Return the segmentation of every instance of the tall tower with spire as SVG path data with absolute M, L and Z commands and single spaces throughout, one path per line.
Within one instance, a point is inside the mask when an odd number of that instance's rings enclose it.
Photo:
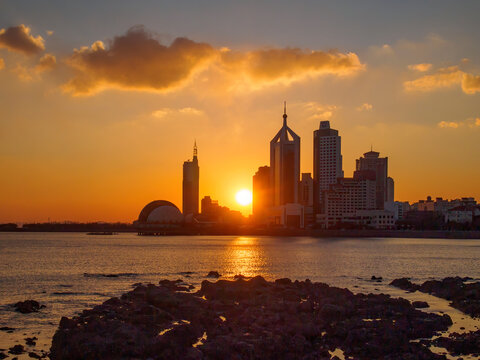
M 183 206 L 182 210 L 184 215 L 194 214 L 195 215 L 199 213 L 199 177 L 198 152 L 197 145 L 195 140 L 193 151 L 193 157 L 192 161 L 188 160 L 183 163 L 183 181 L 182 185 L 183 195 Z
M 284 102 L 283 126 L 270 142 L 270 163 L 271 179 L 273 195 L 273 206 L 280 206 L 291 203 L 298 203 L 298 185 L 300 178 L 300 137 L 288 127 L 287 123 L 286 102 Z

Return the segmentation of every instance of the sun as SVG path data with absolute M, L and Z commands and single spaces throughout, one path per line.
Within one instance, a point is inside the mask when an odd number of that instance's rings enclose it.
M 237 192 L 235 196 L 237 203 L 243 206 L 247 206 L 247 205 L 251 204 L 252 200 L 252 193 L 251 191 L 246 189 L 242 189 Z

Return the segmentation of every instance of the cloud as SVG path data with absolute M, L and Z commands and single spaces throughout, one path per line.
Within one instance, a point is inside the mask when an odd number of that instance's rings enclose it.
M 356 108 L 356 110 L 361 112 L 362 111 L 369 111 L 373 109 L 373 105 L 369 104 L 370 103 L 365 103 L 360 106 Z
M 9 50 L 23 53 L 27 55 L 33 55 L 39 53 L 45 49 L 44 43 L 44 39 L 40 36 L 34 37 L 31 33 L 31 29 L 25 25 L 21 24 L 22 25 L 15 26 L 0 30 L 0 47 L 6 48 Z
M 35 71 L 38 73 L 51 70 L 55 68 L 56 64 L 56 57 L 53 55 L 48 53 L 44 55 L 44 56 L 40 58 L 39 63 L 35 68 Z
M 311 120 L 330 120 L 339 108 L 338 106 L 334 105 L 325 105 L 314 101 L 309 101 L 311 102 L 306 102 L 296 103 L 289 105 L 287 103 L 287 109 L 292 106 L 296 109 L 295 113 L 299 113 L 301 118 L 305 118 L 310 121 Z
M 465 73 L 463 76 L 462 83 L 462 89 L 465 93 L 470 94 L 475 94 L 476 92 L 480 92 L 480 76 L 478 76 L 470 74 Z
M 442 128 L 458 128 L 460 124 L 457 122 L 452 121 L 450 122 L 442 121 L 438 123 L 438 126 Z
M 180 116 L 194 116 L 192 117 L 202 116 L 206 114 L 201 110 L 195 108 L 189 107 L 184 107 L 186 108 L 181 108 L 177 109 L 173 108 L 163 108 L 156 110 L 151 113 L 151 116 L 157 119 L 163 119 L 171 117 L 172 118 L 177 118 Z
M 0 60 L 0 70 L 4 69 L 5 65 L 5 63 L 3 59 L 1 57 Z
M 476 128 L 480 128 L 480 118 L 478 117 L 476 118 L 469 118 L 463 121 L 452 121 L 448 122 L 444 121 L 439 122 L 437 125 L 442 128 L 451 128 L 456 129 L 460 127 Z
M 75 95 L 86 95 L 94 93 L 106 88 L 165 91 L 183 84 L 210 59 L 215 55 L 215 49 L 208 44 L 195 42 L 186 38 L 177 38 L 168 46 L 163 45 L 141 27 L 131 28 L 125 35 L 115 37 L 107 48 L 100 40 L 96 42 L 90 47 L 84 47 L 74 52 L 66 62 L 75 69 L 76 75 L 64 86 L 65 90 Z
M 421 72 L 425 72 L 431 69 L 432 65 L 433 64 L 427 63 L 418 63 L 420 64 L 416 64 L 408 65 L 408 69 Z
M 64 90 L 75 95 L 90 95 L 109 88 L 129 90 L 166 91 L 178 88 L 192 80 L 195 75 L 203 71 L 201 81 L 210 82 L 220 79 L 228 87 L 236 86 L 240 83 L 255 87 L 281 82 L 288 84 L 295 81 L 324 74 L 343 76 L 352 74 L 364 68 L 357 55 L 353 53 L 342 53 L 336 50 L 326 51 L 314 51 L 295 48 L 271 48 L 248 51 L 233 51 L 225 47 L 216 48 L 207 43 L 201 43 L 185 38 L 177 38 L 169 45 L 164 45 L 142 27 L 133 27 L 125 35 L 117 36 L 108 44 L 98 41 L 90 46 L 75 50 L 66 62 L 74 71 L 74 75 L 64 86 Z
M 406 91 L 411 92 L 426 92 L 442 88 L 449 88 L 461 83 L 464 73 L 456 66 L 451 66 L 446 68 L 442 68 L 433 74 L 429 75 L 425 75 L 415 80 L 409 81 L 404 82 L 404 87 Z
M 355 53 L 342 53 L 336 50 L 324 51 L 318 51 L 304 50 L 297 48 L 269 48 L 246 52 L 222 51 L 221 56 L 222 65 L 228 70 L 241 75 L 245 75 L 252 81 L 258 84 L 282 82 L 289 83 L 311 76 L 312 77 L 325 74 L 341 76 L 349 75 L 361 70 L 365 67 L 360 61 L 358 57 Z
M 46 33 L 48 36 L 52 36 L 54 33 L 55 32 L 51 30 L 47 30 Z

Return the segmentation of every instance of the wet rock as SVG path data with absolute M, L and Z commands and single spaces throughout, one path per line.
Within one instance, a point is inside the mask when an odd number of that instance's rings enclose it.
M 25 350 L 23 346 L 24 345 L 16 345 L 12 347 L 10 347 L 8 352 L 11 354 L 18 355 L 22 354 L 26 351 Z
M 391 282 L 390 285 L 401 289 L 406 291 L 410 291 L 413 292 L 419 289 L 419 286 L 413 283 L 407 278 L 399 278 L 401 279 L 396 279 Z
M 325 284 L 281 279 L 270 283 L 262 277 L 258 276 L 249 280 L 242 277 L 236 281 L 219 280 L 214 283 L 204 279 L 198 292 L 191 294 L 177 291 L 178 283 L 163 280 L 157 285 L 139 286 L 118 298 L 111 299 L 71 319 L 63 318 L 52 340 L 50 359 L 112 359 L 116 358 L 169 359 L 179 358 L 186 359 L 330 359 L 329 351 L 341 346 L 347 359 L 441 359 L 428 350 L 428 344 L 411 343 L 411 340 L 430 337 L 438 331 L 446 330 L 451 319 L 447 316 L 425 313 L 414 308 L 410 302 L 404 299 L 395 299 L 383 294 L 353 294 L 350 290 L 331 287 Z
M 37 301 L 33 300 L 24 300 L 26 301 L 14 303 L 15 311 L 26 314 L 27 313 L 37 312 L 41 309 L 47 307 L 44 305 L 40 305 Z
M 427 302 L 423 301 L 413 301 L 412 303 L 413 307 L 418 308 L 428 308 L 429 306 L 429 304 Z
M 36 344 L 36 340 L 38 340 L 38 338 L 36 337 L 27 337 L 26 339 L 25 337 L 26 345 L 33 346 L 37 345 Z
M 221 273 L 220 275 L 217 271 L 210 271 L 207 275 L 206 277 L 211 278 L 217 278 L 221 277 Z
M 380 277 L 375 277 L 377 276 L 373 275 L 371 277 L 372 282 L 373 281 L 381 282 L 383 279 L 380 275 Z
M 8 358 L 8 355 L 4 354 L 6 353 L 0 352 L 0 359 L 3 359 Z
M 3 326 L 5 327 L 0 327 L 0 331 L 11 332 L 12 332 L 16 329 L 14 328 L 9 327 L 7 326 Z
M 42 356 L 34 352 L 29 352 L 28 355 L 30 358 L 41 359 L 42 357 Z
M 480 330 L 459 334 L 460 333 L 453 333 L 448 336 L 450 337 L 443 337 L 437 338 L 434 342 L 435 345 L 440 346 L 445 348 L 454 355 L 468 355 L 473 356 L 480 357 Z

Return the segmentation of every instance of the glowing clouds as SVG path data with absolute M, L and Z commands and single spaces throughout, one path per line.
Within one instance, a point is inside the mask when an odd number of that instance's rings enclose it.
M 428 63 L 419 63 L 421 64 L 416 64 L 408 65 L 408 69 L 420 72 L 426 72 L 430 70 L 432 66 L 432 64 Z
M 368 103 L 363 103 L 363 104 L 356 108 L 356 110 L 360 112 L 365 111 L 371 111 L 373 109 L 373 105 Z
M 450 122 L 442 121 L 438 123 L 438 126 L 442 128 L 458 128 L 459 126 L 460 125 L 456 122 L 452 121 Z
M 464 74 L 462 82 L 462 89 L 465 93 L 470 94 L 475 94 L 476 92 L 480 92 L 480 76 L 473 75 L 469 74 Z
M 36 72 L 38 73 L 46 71 L 49 71 L 55 68 L 56 64 L 56 58 L 54 55 L 46 53 L 43 57 L 41 57 L 38 64 L 35 68 Z
M 5 65 L 5 63 L 3 59 L 1 57 L 0 60 L 0 70 L 4 69 Z
M 95 93 L 104 88 L 117 88 L 137 90 L 146 90 L 165 91 L 180 86 L 191 77 L 194 72 L 198 70 L 215 54 L 215 50 L 208 44 L 195 42 L 186 38 L 176 38 L 170 46 L 163 45 L 150 34 L 140 27 L 130 29 L 125 35 L 115 37 L 107 49 L 102 42 L 96 42 L 90 48 L 86 47 L 74 51 L 73 55 L 66 62 L 76 70 L 76 75 L 65 86 L 65 90 L 77 95 Z
M 345 54 L 335 50 L 325 52 L 321 51 L 310 51 L 297 48 L 273 48 L 250 51 L 246 53 L 223 51 L 221 55 L 222 64 L 227 70 L 246 75 L 254 82 L 259 83 L 269 83 L 281 81 L 288 83 L 297 80 L 310 76 L 315 76 L 323 74 L 330 74 L 342 76 L 354 73 L 364 68 L 356 54 L 352 53 Z
M 452 87 L 462 82 L 462 78 L 464 73 L 456 66 L 451 66 L 449 67 L 440 69 L 435 73 L 430 75 L 426 75 L 419 78 L 415 80 L 405 82 L 404 85 L 405 90 L 411 92 L 415 91 L 426 92 L 442 88 Z
M 215 75 L 207 71 L 205 77 L 207 81 L 220 74 L 226 82 L 235 84 L 239 79 L 248 78 L 253 85 L 282 81 L 288 83 L 303 78 L 321 74 L 348 75 L 364 68 L 356 54 L 352 53 L 345 54 L 335 50 L 325 52 L 304 50 L 296 48 L 276 48 L 256 50 L 245 52 L 232 51 L 227 48 L 215 48 L 207 43 L 199 43 L 186 38 L 177 38 L 168 46 L 162 44 L 142 27 L 131 28 L 125 35 L 116 37 L 106 45 L 99 40 L 89 47 L 74 50 L 73 54 L 67 59 L 67 64 L 74 69 L 74 76 L 64 86 L 65 90 L 75 95 L 89 95 L 107 88 L 133 90 L 166 91 L 178 88 L 192 79 L 194 75 L 210 67 L 216 71 Z
M 9 27 L 9 28 L 0 30 L 0 47 L 6 48 L 11 51 L 21 52 L 26 55 L 33 55 L 39 53 L 45 49 L 44 43 L 44 39 L 40 36 L 34 37 L 31 33 L 31 29 L 25 25 L 21 24 L 21 25 Z

